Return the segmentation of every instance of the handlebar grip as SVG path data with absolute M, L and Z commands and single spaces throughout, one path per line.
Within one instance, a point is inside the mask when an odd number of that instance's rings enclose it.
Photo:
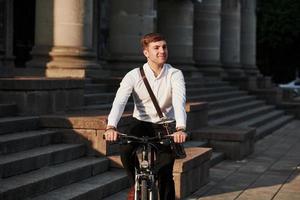
M 123 134 L 122 133 L 118 133 L 117 137 L 118 139 L 122 137 Z M 106 139 L 105 134 L 103 134 L 102 137 L 105 141 Z

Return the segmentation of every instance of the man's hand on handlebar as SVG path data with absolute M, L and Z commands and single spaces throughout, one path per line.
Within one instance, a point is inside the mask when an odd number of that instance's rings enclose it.
M 107 127 L 105 132 L 104 135 L 104 139 L 108 141 L 116 141 L 118 137 L 118 132 L 115 127 Z
M 186 141 L 187 137 L 187 133 L 184 133 L 186 132 L 179 130 L 181 131 L 177 131 L 170 135 L 174 136 L 173 137 L 174 142 L 177 143 L 182 143 Z

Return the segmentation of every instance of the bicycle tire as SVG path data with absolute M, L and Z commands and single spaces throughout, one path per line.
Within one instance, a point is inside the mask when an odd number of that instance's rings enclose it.
M 149 197 L 148 192 L 147 180 L 141 180 L 141 200 L 148 200 L 148 195 Z
M 159 199 L 158 196 L 158 189 L 156 185 L 154 185 L 156 184 L 152 185 L 152 187 L 151 191 L 152 195 L 151 194 L 152 198 L 149 197 L 150 200 L 158 200 Z

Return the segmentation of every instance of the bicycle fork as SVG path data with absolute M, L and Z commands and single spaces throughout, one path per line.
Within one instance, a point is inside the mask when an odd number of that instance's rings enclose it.
M 155 178 L 153 174 L 147 173 L 142 173 L 136 172 L 135 179 L 135 193 L 134 198 L 135 200 L 139 200 L 143 197 L 141 196 L 147 196 L 149 200 L 157 200 L 157 194 L 156 187 Z M 155 192 L 156 194 L 154 194 Z
M 155 177 L 152 171 L 152 169 L 154 158 L 154 153 L 153 149 L 150 148 L 150 156 L 148 146 L 143 146 L 139 169 L 135 168 L 135 200 L 139 200 L 140 198 L 143 200 L 145 199 L 150 200 L 157 200 L 157 190 L 155 181 Z

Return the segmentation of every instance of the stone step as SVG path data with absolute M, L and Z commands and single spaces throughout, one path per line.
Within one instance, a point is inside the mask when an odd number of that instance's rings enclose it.
M 95 79 L 90 77 L 85 77 L 84 82 L 86 84 L 92 84 L 92 80 Z
M 235 97 L 228 99 L 214 101 L 208 102 L 209 104 L 209 109 L 214 109 L 226 107 L 239 104 L 248 102 L 256 100 L 256 98 L 255 96 L 243 95 L 244 96 Z
M 76 116 L 74 115 L 80 116 L 81 114 L 86 115 L 91 114 L 89 115 L 95 114 L 103 116 L 108 116 L 110 110 L 108 109 L 109 105 L 107 104 L 101 104 L 99 105 L 89 105 L 77 107 L 69 110 L 68 113 L 68 114 L 72 115 Z M 111 106 L 110 104 L 110 108 Z
M 192 140 L 185 142 L 184 145 L 185 148 L 200 147 L 208 147 L 209 145 L 207 140 Z M 212 152 L 212 156 L 210 160 L 210 166 L 213 166 L 217 164 L 225 159 L 225 154 L 222 152 L 218 152 L 214 151 L 214 149 L 212 149 L 213 151 Z
M 121 169 L 113 169 L 106 172 L 92 177 L 79 182 L 77 182 L 50 192 L 31 199 L 34 200 L 69 200 L 73 199 L 80 200 L 99 200 L 119 192 L 130 185 L 129 184 L 125 171 Z
M 185 149 L 186 148 L 197 147 L 206 147 L 207 145 L 207 141 L 203 140 L 202 141 L 200 140 L 188 140 L 190 141 L 186 141 L 184 144 Z
M 256 129 L 255 141 L 256 140 L 258 140 L 262 138 L 276 130 L 284 125 L 288 123 L 294 119 L 294 116 L 286 115 L 275 120 Z
M 79 116 L 78 113 L 74 114 L 58 115 L 48 115 L 42 116 L 40 120 L 41 122 L 40 126 L 46 128 L 50 128 L 75 129 L 89 129 L 100 130 L 104 130 L 106 127 L 107 116 L 100 112 L 91 113 L 87 112 L 81 112 Z M 123 113 L 121 120 L 118 125 L 118 127 L 121 127 L 130 123 L 132 119 L 131 114 L 129 113 Z
M 104 92 L 106 93 L 89 94 L 85 94 L 84 97 L 84 101 L 85 105 L 97 104 L 106 103 L 112 103 L 114 99 L 115 95 L 115 93 L 111 92 Z
M 0 118 L 0 135 L 8 133 L 24 131 L 31 130 L 35 130 L 39 128 L 39 117 L 34 116 L 30 116 L 28 117 L 12 117 Z
M 224 160 L 225 160 L 225 153 L 221 152 L 219 152 L 213 151 L 212 154 L 212 156 L 210 160 L 210 167 L 212 167 L 216 165 Z
M 16 175 L 44 167 L 44 166 L 53 165 L 69 161 L 84 156 L 86 152 L 85 146 L 82 144 L 56 144 L 54 145 L 50 145 L 29 150 L 0 156 L 0 177 L 4 178 Z
M 187 101 L 193 101 L 191 102 L 198 101 L 206 101 L 210 102 L 213 101 L 229 99 L 233 97 L 233 96 L 236 97 L 242 96 L 247 94 L 247 92 L 243 91 L 231 91 L 229 92 L 222 92 L 214 94 L 202 95 L 198 95 L 187 97 Z
M 245 159 L 244 158 L 252 153 L 254 149 L 254 139 L 256 128 L 245 128 L 234 126 L 205 126 L 207 127 L 202 127 L 192 132 L 192 137 L 195 139 L 202 140 L 204 139 L 208 141 L 208 146 L 212 148 L 216 152 L 221 152 L 225 153 L 226 158 L 237 160 Z
M 19 132 L 2 135 L 0 135 L 0 155 L 19 152 L 21 151 L 30 149 L 35 148 L 41 146 L 45 146 L 50 144 L 62 142 L 61 141 L 60 135 L 58 131 L 44 130 L 37 130 L 35 131 Z
M 17 108 L 16 104 L 2 104 L 1 102 L 0 107 L 0 117 L 15 116 L 17 115 Z
M 236 113 L 238 113 L 255 108 L 265 105 L 263 101 L 255 100 L 257 101 L 249 101 L 251 102 L 237 104 L 233 106 L 229 106 L 224 108 L 220 108 L 212 110 L 212 109 L 209 110 L 208 115 L 209 119 L 216 119 L 220 118 Z
M 208 141 L 203 139 L 204 140 L 190 140 L 184 143 L 184 147 L 186 148 L 199 147 L 207 147 L 209 146 Z M 213 148 L 212 151 L 213 149 L 212 154 L 212 156 L 210 162 L 210 166 L 213 166 L 217 164 L 225 159 L 225 154 L 222 152 L 215 152 Z
M 64 78 L 48 78 L 44 76 L 39 76 L 41 77 L 15 77 L 3 79 L 1 79 L 0 89 L 4 90 L 25 91 L 32 91 L 37 90 L 35 91 L 48 90 L 54 90 L 58 88 L 71 88 L 73 89 L 80 88 L 85 85 L 84 84 L 84 80 L 80 79 Z
M 221 87 L 216 87 L 206 88 L 202 87 L 196 88 L 188 88 L 187 86 L 186 92 L 187 96 L 190 96 L 202 94 L 213 94 L 221 92 L 230 91 L 234 90 L 233 89 L 232 87 L 228 86 L 225 86 Z
M 204 86 L 204 85 L 201 81 L 195 82 L 190 82 L 185 80 L 185 84 L 186 88 L 192 88 L 190 89 L 197 88 L 203 88 Z
M 209 87 L 216 87 L 220 86 L 229 85 L 229 83 L 221 80 L 219 78 L 215 78 L 207 77 L 209 78 L 203 77 L 197 77 L 193 78 L 185 77 L 185 81 L 188 87 L 189 84 L 193 85 L 194 84 L 199 84 Z
M 227 82 L 216 80 L 217 81 L 212 80 L 210 81 L 203 82 L 205 83 L 203 85 L 206 87 L 216 87 L 229 86 L 237 88 L 237 87 L 231 85 Z
M 285 112 L 280 110 L 275 110 L 268 113 L 266 113 L 260 116 L 244 122 L 239 124 L 240 127 L 256 127 L 256 128 L 268 123 L 278 118 L 279 118 L 285 114 Z
M 97 111 L 95 110 L 103 111 L 103 114 L 108 115 L 112 106 L 112 101 L 111 103 L 101 104 L 88 105 L 80 107 L 77 107 L 70 110 L 73 111 L 86 111 L 90 110 Z M 134 106 L 133 102 L 127 102 L 127 103 L 124 110 L 127 111 L 131 111 L 133 110 L 133 106 Z
M 107 171 L 109 162 L 105 157 L 101 157 L 97 158 L 93 157 L 87 157 L 83 158 L 56 165 L 49 166 L 20 175 L 11 177 L 4 179 L 0 179 L 0 195 L 1 199 L 10 200 L 20 200 L 39 195 L 76 182 L 81 181 L 92 176 L 99 174 L 105 171 Z
M 250 119 L 258 116 L 264 113 L 272 111 L 274 108 L 274 106 L 271 106 L 267 105 L 265 106 L 261 106 L 261 107 L 250 110 L 248 110 L 244 112 L 239 113 L 227 116 L 224 117 L 219 119 L 213 120 L 209 120 L 210 125 L 211 124 L 218 125 L 237 125 L 238 127 L 238 124 Z
M 121 81 L 123 77 L 116 77 L 110 76 L 110 77 L 94 78 L 90 79 L 90 83 L 95 84 L 100 84 L 98 83 L 102 84 L 115 85 L 119 85 L 119 84 Z
M 109 85 L 102 83 L 96 84 L 86 83 L 84 89 L 85 90 L 85 94 L 90 94 L 101 93 L 106 92 L 113 91 L 112 88 L 109 87 Z
M 119 192 L 105 198 L 102 200 L 123 200 L 127 199 L 127 194 L 129 190 L 129 188 L 126 188 L 126 189 L 119 191 Z

